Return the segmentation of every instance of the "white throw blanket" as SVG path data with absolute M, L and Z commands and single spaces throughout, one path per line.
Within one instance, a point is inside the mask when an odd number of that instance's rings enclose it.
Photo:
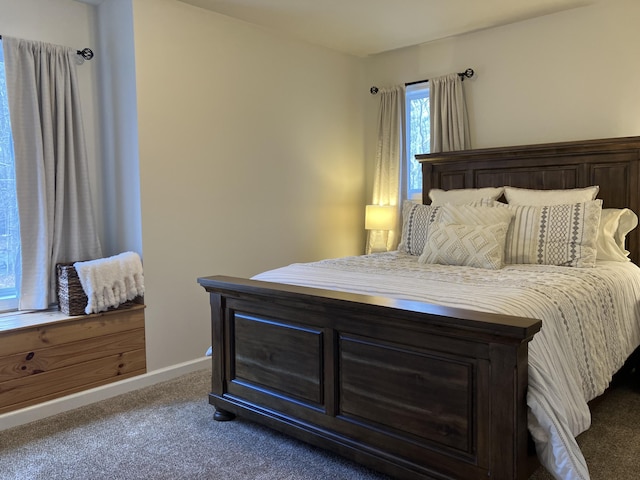
M 138 254 L 134 252 L 125 252 L 115 256 L 87 261 L 73 263 L 84 291 L 88 298 L 88 302 L 85 310 L 87 314 L 105 311 L 144 294 L 144 280 L 141 260 Z

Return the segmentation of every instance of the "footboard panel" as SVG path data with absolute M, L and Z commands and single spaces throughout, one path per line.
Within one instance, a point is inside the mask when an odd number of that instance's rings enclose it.
M 462 453 L 469 455 L 468 461 L 476 454 L 475 429 L 479 420 L 488 417 L 486 409 L 479 416 L 474 401 L 474 389 L 478 384 L 478 363 L 486 370 L 486 361 L 478 362 L 472 358 L 423 349 L 408 349 L 400 345 L 386 344 L 366 337 L 342 336 L 339 343 L 340 372 L 339 383 L 339 415 L 357 425 L 377 429 L 393 436 L 405 436 L 434 450 L 442 450 L 454 455 Z
M 450 478 L 527 478 L 526 406 L 527 343 L 540 328 L 540 321 L 477 313 L 409 302 L 223 277 L 206 277 L 198 280 L 210 294 L 212 313 L 213 367 L 210 400 L 217 410 L 247 417 L 313 444 L 329 449 L 399 478 L 441 479 Z
M 230 315 L 231 321 L 229 331 L 232 349 L 229 365 L 229 378 L 233 383 L 263 391 L 267 391 L 319 406 L 323 404 L 322 355 L 323 331 L 308 326 L 283 323 L 279 321 L 246 314 L 231 310 Z

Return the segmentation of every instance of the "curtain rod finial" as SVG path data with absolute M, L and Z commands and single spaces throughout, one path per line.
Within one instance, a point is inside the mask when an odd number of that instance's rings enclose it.
M 91 60 L 94 56 L 94 54 L 92 50 L 88 48 L 84 48 L 83 50 L 79 50 L 78 49 L 77 54 L 81 56 L 86 60 Z
M 373 95 L 377 94 L 379 90 L 378 87 L 374 86 L 373 85 L 370 89 L 370 93 Z

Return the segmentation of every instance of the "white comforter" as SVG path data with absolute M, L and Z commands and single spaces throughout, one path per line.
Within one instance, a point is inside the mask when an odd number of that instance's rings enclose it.
M 429 302 L 442 305 L 539 319 L 543 320 L 542 328 L 529 345 L 529 383 L 527 402 L 530 409 L 529 425 L 541 463 L 559 480 L 585 480 L 589 478 L 588 468 L 574 437 L 589 428 L 591 420 L 587 402 L 602 393 L 609 384 L 612 376 L 640 343 L 640 268 L 631 263 L 601 262 L 594 268 L 578 268 L 532 265 L 511 265 L 499 270 L 419 264 L 415 256 L 391 253 L 326 260 L 314 263 L 296 264 L 259 274 L 253 278 L 260 280 Z

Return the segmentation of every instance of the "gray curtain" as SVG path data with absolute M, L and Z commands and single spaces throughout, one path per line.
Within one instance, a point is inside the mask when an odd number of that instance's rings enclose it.
M 95 224 L 88 174 L 88 165 L 76 71 L 78 60 L 75 49 L 33 41 L 2 37 L 3 45 L 11 126 L 14 143 L 17 193 L 21 243 L 21 269 L 19 310 L 45 309 L 57 301 L 55 264 L 99 258 L 102 254 Z
M 374 176 L 372 205 L 388 205 L 395 206 L 398 210 L 395 218 L 399 218 L 400 200 L 400 186 L 401 178 L 400 171 L 404 154 L 405 87 L 402 85 L 393 87 L 380 89 L 379 93 L 380 101 L 378 120 L 378 139 L 376 153 L 376 164 Z M 386 244 L 388 250 L 396 250 L 398 243 L 398 226 L 396 221 L 396 229 L 389 231 L 370 230 L 368 234 L 366 252 L 370 253 L 374 244 L 381 243 Z
M 430 153 L 464 150 L 471 148 L 469 129 L 469 124 L 462 80 L 456 72 L 429 80 L 430 86 L 431 124 Z

